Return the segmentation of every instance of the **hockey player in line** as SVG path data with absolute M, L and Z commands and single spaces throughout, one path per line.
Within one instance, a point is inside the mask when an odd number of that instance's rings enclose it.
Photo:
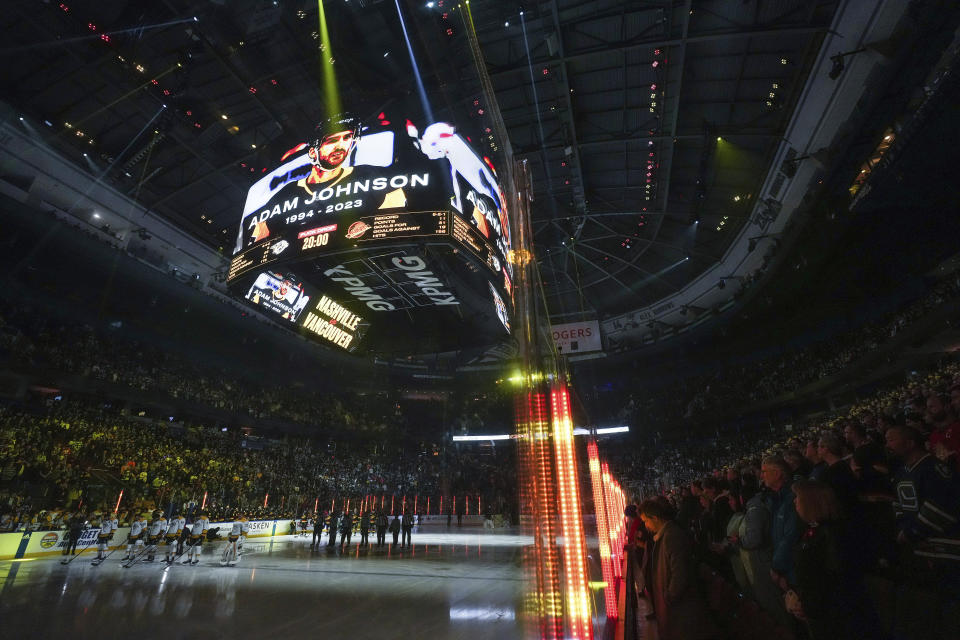
M 193 523 L 187 543 L 187 559 L 181 564 L 198 564 L 206 534 L 210 527 L 210 522 L 207 516 L 206 512 L 201 512 L 200 516 Z
M 177 514 L 169 520 L 165 538 L 165 543 L 167 548 L 165 560 L 166 564 L 171 564 L 174 560 L 177 553 L 178 541 L 185 525 L 185 519 L 179 514 Z
M 154 513 L 154 520 L 152 521 L 148 530 L 148 543 L 147 550 L 148 556 L 145 562 L 153 562 L 157 549 L 162 537 L 168 528 L 168 520 L 158 511 Z
M 244 523 L 242 516 L 241 519 L 233 522 L 231 530 L 228 536 L 227 548 L 224 549 L 224 557 L 228 557 L 228 549 L 232 546 L 232 553 L 226 563 L 232 566 L 235 565 L 239 558 L 240 544 L 242 540 L 243 528 Z
M 241 526 L 240 535 L 237 546 L 237 552 L 238 558 L 242 553 L 243 544 L 249 533 L 249 528 L 250 526 L 246 515 L 240 515 L 239 522 Z
M 96 563 L 102 562 L 105 558 L 109 542 L 113 537 L 113 532 L 119 528 L 115 512 L 112 516 L 102 515 L 101 520 L 100 531 L 98 535 L 98 551 L 97 556 L 93 562 Z
M 144 539 L 148 525 L 146 518 L 141 515 L 132 523 L 126 547 L 126 554 L 122 560 L 126 561 L 134 558 L 139 552 L 143 550 L 144 544 Z

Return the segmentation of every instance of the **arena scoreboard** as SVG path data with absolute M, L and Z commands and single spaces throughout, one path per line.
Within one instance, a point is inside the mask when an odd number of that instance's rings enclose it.
M 470 347 L 492 342 L 511 333 L 513 270 L 507 259 L 511 244 L 511 233 L 505 197 L 490 160 L 478 156 L 454 127 L 446 123 L 430 123 L 422 132 L 410 119 L 390 117 L 382 113 L 369 124 L 346 118 L 329 120 L 306 141 L 298 143 L 280 157 L 281 164 L 254 183 L 248 192 L 226 281 L 232 292 L 247 303 L 277 316 L 303 335 L 340 349 L 372 353 L 423 352 Z

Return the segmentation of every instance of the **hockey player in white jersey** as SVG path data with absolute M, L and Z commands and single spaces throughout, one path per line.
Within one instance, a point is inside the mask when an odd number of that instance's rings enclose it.
M 148 537 L 147 550 L 148 556 L 145 562 L 153 562 L 155 554 L 163 536 L 168 527 L 168 520 L 159 512 L 155 512 L 154 519 L 150 524 L 148 531 Z
M 95 561 L 101 561 L 105 558 L 109 541 L 113 538 L 113 533 L 118 527 L 118 523 L 115 512 L 111 517 L 104 513 L 101 519 L 100 530 L 98 534 L 98 553 Z
M 200 516 L 193 523 L 187 543 L 187 559 L 183 561 L 183 564 L 198 564 L 206 534 L 210 527 L 210 522 L 207 516 L 206 512 L 201 512 Z
M 177 551 L 178 541 L 185 525 L 185 519 L 178 513 L 169 520 L 165 538 L 165 543 L 167 548 L 165 560 L 169 565 L 174 561 Z
M 225 563 L 231 565 L 235 565 L 239 557 L 240 544 L 242 544 L 244 529 L 247 520 L 241 515 L 232 524 L 228 537 L 227 547 L 224 549 L 223 560 L 221 560 L 221 564 Z
M 244 542 L 249 534 L 250 523 L 245 515 L 239 519 L 241 524 L 241 534 L 239 539 L 237 548 L 238 552 L 238 556 L 242 553 L 242 549 Z
M 145 517 L 141 515 L 132 522 L 126 548 L 126 554 L 123 559 L 124 561 L 132 559 L 143 547 L 147 529 L 149 525 Z

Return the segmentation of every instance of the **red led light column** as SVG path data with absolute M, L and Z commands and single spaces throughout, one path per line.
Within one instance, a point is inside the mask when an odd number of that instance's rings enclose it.
M 573 428 L 568 389 L 558 382 L 551 392 L 552 423 L 554 452 L 557 465 L 557 478 L 561 531 L 564 538 L 563 563 L 565 578 L 565 604 L 570 638 L 579 640 L 592 638 L 592 630 L 585 558 L 585 537 L 583 531 L 576 457 L 574 449 Z
M 517 414 L 518 452 L 520 475 L 521 521 L 523 532 L 533 537 L 533 545 L 524 549 L 523 558 L 528 585 L 525 602 L 530 635 L 546 640 L 558 640 L 563 638 L 563 600 L 560 588 L 560 569 L 559 552 L 556 542 L 556 498 L 550 437 L 544 394 L 531 392 L 517 399 Z
M 604 589 L 606 614 L 608 619 L 618 618 L 618 611 L 616 597 L 616 587 L 614 583 L 614 571 L 609 538 L 608 522 L 609 514 L 607 507 L 606 493 L 602 475 L 597 445 L 592 439 L 587 445 L 588 461 L 595 508 L 602 576 L 606 585 Z

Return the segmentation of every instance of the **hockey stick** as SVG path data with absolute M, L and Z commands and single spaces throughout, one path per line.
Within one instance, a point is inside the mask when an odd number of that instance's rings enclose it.
M 136 556 L 127 561 L 127 564 L 123 568 L 130 568 L 135 564 L 140 561 L 143 556 L 148 554 L 152 548 L 154 554 L 158 549 L 158 544 L 150 544 L 149 542 L 142 546 L 144 547 L 136 555 Z
M 98 566 L 104 562 L 115 552 L 123 545 L 120 545 L 109 551 L 109 553 L 101 559 L 95 559 L 91 562 L 92 566 Z
M 178 560 L 182 557 L 186 550 L 185 546 L 184 550 L 179 553 L 175 553 L 173 559 L 170 561 L 164 560 L 162 563 L 167 565 L 161 568 L 166 569 L 177 563 Z
M 83 547 L 70 558 L 66 560 L 62 560 L 61 563 L 63 565 L 67 565 L 69 564 L 80 555 L 89 549 L 95 544 L 96 540 L 89 543 Z
M 122 566 L 125 568 L 129 568 L 139 560 L 146 552 L 149 546 L 145 544 L 140 546 L 139 550 L 135 550 L 134 555 L 124 558 Z M 138 546 L 134 544 L 135 548 Z

